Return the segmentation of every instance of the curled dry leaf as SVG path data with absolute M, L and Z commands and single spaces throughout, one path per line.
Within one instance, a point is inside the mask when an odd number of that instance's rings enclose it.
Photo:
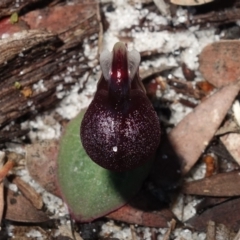
M 179 157 L 181 158 L 183 163 L 182 168 L 182 173 L 185 174 L 189 171 L 196 162 L 214 135 L 218 128 L 222 122 L 227 112 L 239 91 L 240 87 L 240 83 L 238 82 L 224 87 L 201 103 L 190 113 L 170 132 L 169 137 L 170 141 Z
M 58 141 L 54 140 L 49 140 L 47 141 L 43 141 L 34 143 L 28 146 L 26 150 L 27 154 L 26 155 L 27 167 L 32 178 L 38 183 L 45 189 L 51 193 L 55 195 L 60 196 L 57 186 L 56 181 L 56 173 L 57 157 L 59 145 Z
M 202 74 L 206 80 L 216 87 L 220 87 L 228 85 L 230 83 L 234 82 L 239 79 L 240 74 L 240 70 L 239 66 L 240 62 L 240 40 L 222 40 L 224 41 L 215 42 L 206 46 L 201 53 L 199 57 L 199 65 L 200 63 L 199 69 Z
M 224 197 L 240 196 L 240 188 L 238 187 L 240 184 L 240 172 L 238 171 L 233 171 L 235 172 L 222 173 L 215 175 L 211 177 L 186 183 L 184 184 L 182 188 L 182 192 L 186 194 L 199 195 L 209 196 Z
M 37 210 L 30 202 L 30 201 L 26 199 L 23 195 L 20 195 L 11 191 L 11 190 L 7 189 L 6 194 L 5 216 L 4 217 L 8 220 L 10 220 L 20 222 L 27 222 L 31 223 L 38 222 L 44 222 L 50 219 L 48 217 L 42 210 Z
M 235 231 L 238 231 L 240 226 L 240 200 L 238 197 L 237 199 L 233 199 L 229 201 L 223 203 L 207 210 L 200 215 L 196 215 L 192 218 L 187 221 L 186 223 L 193 227 L 198 231 L 205 231 L 207 226 L 207 222 L 211 220 L 212 221 L 223 224 L 228 228 Z M 225 239 L 229 239 L 227 238 L 222 238 Z

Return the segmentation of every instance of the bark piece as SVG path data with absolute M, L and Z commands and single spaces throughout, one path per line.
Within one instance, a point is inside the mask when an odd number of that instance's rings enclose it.
M 0 122 L 0 142 L 8 141 L 13 138 L 27 133 L 27 130 L 21 130 L 21 123 L 26 117 L 29 119 L 41 111 L 51 108 L 65 96 L 76 82 L 79 82 L 79 78 L 83 76 L 85 72 L 90 70 L 88 63 L 88 56 L 84 55 L 83 39 L 89 39 L 93 34 L 96 40 L 99 30 L 99 21 L 98 2 L 93 0 L 78 4 L 74 3 L 71 7 L 63 3 L 61 6 L 49 6 L 47 5 L 40 10 L 31 12 L 21 17 L 19 21 L 26 21 L 22 19 L 32 20 L 32 26 L 29 21 L 30 31 L 21 31 L 9 36 L 9 38 L 0 40 L 1 59 L 0 64 L 0 97 L 1 101 Z M 40 18 L 44 12 L 46 19 L 42 18 L 42 25 L 35 25 Z M 91 44 L 90 48 L 97 46 L 98 41 L 90 39 Z M 8 124 L 20 118 L 22 119 L 12 126 Z M 64 17 L 59 18 L 56 9 L 58 9 Z M 85 86 L 80 83 L 79 90 Z M 72 11 L 66 13 L 65 8 Z M 50 34 L 46 29 L 53 32 Z M 63 88 L 56 88 L 60 85 Z M 26 93 L 26 89 L 31 90 Z M 67 18 L 64 15 L 69 14 Z M 7 27 L 3 28 L 7 31 Z
M 191 225 L 192 226 L 198 231 L 205 231 L 207 226 L 207 222 L 211 220 L 219 224 L 223 224 L 228 228 L 235 231 L 238 231 L 240 226 L 240 199 L 238 198 L 239 199 L 234 199 L 223 203 L 212 208 L 207 210 L 200 215 L 197 215 L 187 221 L 186 223 Z
M 19 12 L 21 9 L 29 4 L 36 2 L 38 1 L 34 0 L 28 0 L 20 1 L 16 2 L 15 0 L 3 0 L 1 1 L 0 2 L 0 17 L 2 17 L 8 15 L 9 15 L 15 12 Z M 40 0 L 39 1 L 40 3 Z
M 240 83 L 235 83 L 221 89 L 217 92 L 200 104 L 189 114 L 170 132 L 169 137 L 171 143 L 174 149 L 182 161 L 183 162 L 182 169 L 182 173 L 185 174 L 189 171 L 196 162 L 214 135 L 224 118 L 227 112 L 239 91 L 240 87 Z
M 21 20 L 13 24 L 11 21 L 11 17 L 8 17 L 1 20 L 0 21 L 0 38 L 4 38 L 8 36 L 8 37 L 13 35 L 15 33 L 20 32 L 24 30 L 28 30 L 29 28 L 25 22 Z
M 0 40 L 0 49 L 1 53 L 0 60 L 0 65 L 2 65 L 6 62 L 12 60 L 18 54 L 28 50 L 37 45 L 46 41 L 48 41 L 55 37 L 53 34 L 45 31 L 39 30 L 25 30 L 14 34 L 14 35 L 7 38 L 3 39 Z
M 233 82 L 239 80 L 240 70 L 239 66 L 240 64 L 240 41 L 236 40 L 222 40 L 224 41 L 215 42 L 211 44 L 206 46 L 201 53 L 199 57 L 199 61 L 200 65 L 199 70 L 203 75 L 205 79 L 213 85 L 217 87 L 221 87 Z
M 235 172 L 222 173 L 215 175 L 211 177 L 186 183 L 184 184 L 182 188 L 182 192 L 186 194 L 197 195 L 209 196 L 222 197 L 227 197 L 240 196 L 240 187 L 239 189 L 240 181 L 240 172 L 238 171 L 233 171 Z
M 96 15 L 98 8 L 98 3 L 94 0 L 88 0 L 86 1 L 81 1 L 81 3 L 76 3 L 72 5 L 55 6 L 50 8 L 46 8 L 29 12 L 24 16 L 21 19 L 25 21 L 29 25 L 31 29 L 45 29 L 48 31 L 58 35 L 65 43 L 68 39 L 72 37 L 73 34 L 78 35 L 82 38 L 87 34 L 96 33 L 96 26 L 98 25 Z M 71 31 L 68 30 L 71 29 Z
M 4 217 L 9 220 L 20 222 L 27 222 L 31 223 L 38 222 L 44 222 L 50 219 L 48 217 L 43 211 L 38 210 L 22 195 L 15 193 L 8 189 L 6 195 L 6 207 Z

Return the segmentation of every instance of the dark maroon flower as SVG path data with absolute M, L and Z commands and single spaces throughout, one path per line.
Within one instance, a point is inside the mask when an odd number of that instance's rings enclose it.
M 103 74 L 99 81 L 96 93 L 93 100 L 89 106 L 82 121 L 80 132 L 82 143 L 87 153 L 92 160 L 104 168 L 115 171 L 125 171 L 135 168 L 144 163 L 152 158 L 159 144 L 160 138 L 160 126 L 158 118 L 150 102 L 146 96 L 145 90 L 139 77 L 138 71 L 140 60 L 140 54 L 135 50 L 129 52 L 123 43 L 119 42 L 113 47 L 113 52 L 105 51 L 100 55 L 100 63 Z

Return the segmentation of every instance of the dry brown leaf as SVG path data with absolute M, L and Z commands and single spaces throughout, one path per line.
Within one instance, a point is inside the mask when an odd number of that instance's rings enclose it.
M 198 1 L 194 0 L 170 0 L 171 2 L 172 3 L 178 5 L 192 6 L 205 4 L 211 2 L 215 0 L 196 0 Z
M 210 196 L 223 197 L 227 197 L 240 196 L 240 187 L 239 189 L 240 181 L 240 173 L 239 171 L 235 171 L 233 172 L 221 173 L 208 178 L 206 178 L 190 182 L 185 183 L 182 187 L 182 192 L 186 194 L 199 195 Z
M 186 223 L 193 227 L 198 231 L 205 231 L 207 226 L 207 222 L 211 220 L 219 224 L 223 224 L 228 228 L 231 230 L 238 231 L 240 226 L 240 200 L 239 198 L 237 199 L 233 199 L 229 201 L 223 203 L 207 210 L 200 215 L 196 215 L 192 218 L 187 221 Z M 224 239 L 229 239 L 227 238 L 221 238 Z
M 230 133 L 225 135 L 221 137 L 220 138 L 220 139 L 227 149 L 232 156 L 239 165 L 240 165 L 240 134 L 236 133 Z
M 7 189 L 6 196 L 5 215 L 5 219 L 20 222 L 27 222 L 31 223 L 38 222 L 44 222 L 50 219 L 48 217 L 43 211 L 38 210 L 22 195 L 20 195 L 11 191 L 11 190 Z
M 161 211 L 149 212 L 145 212 L 134 208 L 129 205 L 125 205 L 125 206 L 114 212 L 107 215 L 107 217 L 115 220 L 125 222 L 127 223 L 141 225 L 149 227 L 166 228 L 168 227 L 168 222 L 174 217 L 170 210 L 166 209 L 165 209 Z
M 204 199 L 198 204 L 197 204 L 195 208 L 196 208 L 197 213 L 201 213 L 207 209 L 215 206 L 221 204 L 221 203 L 226 201 L 229 200 L 229 197 L 204 197 Z
M 239 79 L 240 74 L 240 70 L 239 66 L 240 64 L 240 40 L 225 40 L 223 41 L 215 42 L 206 46 L 201 53 L 199 57 L 199 65 L 200 63 L 199 69 L 205 79 L 215 86 L 220 87 L 225 86 L 232 82 L 234 82 Z
M 240 87 L 240 83 L 238 82 L 224 87 L 201 103 L 189 114 L 170 132 L 169 137 L 171 143 L 174 149 L 182 161 L 183 162 L 182 169 L 182 173 L 185 174 L 189 171 L 196 162 L 214 135 L 218 128 L 222 122 L 227 112 L 239 91 Z
M 50 140 L 46 141 L 43 141 L 34 143 L 28 146 L 26 150 L 26 155 L 27 167 L 32 178 L 38 183 L 45 189 L 49 192 L 55 195 L 60 196 L 60 195 L 56 182 L 56 173 L 58 148 L 59 146 L 58 141 L 54 140 Z
M 175 218 L 174 214 L 168 209 L 169 208 L 163 207 L 161 209 L 160 202 L 148 194 L 144 192 L 140 192 L 130 203 L 111 213 L 106 216 L 106 217 L 119 221 L 127 222 L 128 223 L 133 224 L 144 225 L 143 226 L 164 228 L 169 227 L 168 225 L 169 221 L 170 221 Z

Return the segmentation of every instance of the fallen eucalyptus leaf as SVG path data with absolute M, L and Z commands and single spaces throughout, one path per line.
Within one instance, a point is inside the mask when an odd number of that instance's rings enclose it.
M 179 157 L 183 161 L 182 168 L 182 173 L 185 174 L 189 171 L 196 162 L 212 138 L 222 122 L 226 114 L 239 91 L 240 87 L 240 83 L 237 82 L 224 87 L 201 103 L 190 113 L 170 132 L 169 137 L 171 143 L 175 151 Z
M 205 4 L 211 2 L 215 0 L 170 0 L 171 2 L 172 3 L 178 5 L 192 6 Z
M 239 165 L 240 165 L 240 134 L 238 133 L 230 133 L 225 135 L 221 137 L 220 138 L 220 139 L 227 149 L 228 151 Z
M 28 200 L 22 195 L 15 193 L 8 189 L 7 191 L 6 198 L 6 206 L 5 213 L 4 217 L 8 220 L 10 220 L 20 222 L 27 222 L 31 223 L 38 222 L 44 222 L 50 219 L 48 217 L 43 211 L 37 209 L 31 204 L 29 200 Z
M 31 177 L 45 189 L 51 193 L 57 196 L 60 196 L 59 191 L 57 187 L 56 181 L 56 177 L 57 157 L 59 144 L 58 141 L 54 140 L 44 140 L 46 141 L 42 141 L 36 142 L 26 147 L 26 155 L 27 167 Z
M 222 173 L 206 178 L 190 182 L 184 184 L 182 188 L 182 192 L 186 194 L 199 195 L 208 196 L 225 197 L 240 196 L 240 188 L 238 187 L 240 184 L 240 172 L 238 171 L 233 171 L 235 172 Z
M 221 87 L 229 84 L 238 80 L 240 73 L 239 63 L 240 55 L 240 40 L 223 40 L 221 41 L 212 43 L 206 46 L 202 51 L 199 57 L 199 65 L 200 63 L 199 69 L 205 79 L 212 84 L 217 87 Z
M 59 150 L 57 176 L 60 190 L 63 198 L 67 204 L 74 218 L 79 221 L 84 222 L 90 221 L 104 215 L 117 209 L 124 205 L 140 188 L 144 179 L 146 178 L 149 172 L 152 162 L 150 162 L 134 170 L 121 173 L 113 172 L 105 169 L 94 163 L 88 156 L 82 146 L 80 139 L 80 124 L 84 114 L 83 110 L 80 114 L 67 125 L 65 132 L 60 142 L 60 146 Z
M 144 191 L 136 195 L 128 204 L 113 212 L 107 215 L 108 218 L 113 219 L 118 221 L 122 221 L 127 223 L 141 225 L 149 227 L 165 228 L 169 227 L 169 223 L 172 219 L 176 219 L 175 215 L 171 211 L 171 210 L 159 201 L 149 193 Z
M 186 223 L 191 226 L 198 231 L 205 231 L 207 227 L 207 222 L 211 220 L 212 221 L 223 224 L 228 228 L 235 231 L 238 231 L 240 226 L 240 200 L 239 198 L 237 199 L 233 199 L 216 206 L 205 211 L 200 215 L 196 215 L 192 218 L 187 221 Z M 228 238 L 224 238 L 222 239 L 226 239 Z

